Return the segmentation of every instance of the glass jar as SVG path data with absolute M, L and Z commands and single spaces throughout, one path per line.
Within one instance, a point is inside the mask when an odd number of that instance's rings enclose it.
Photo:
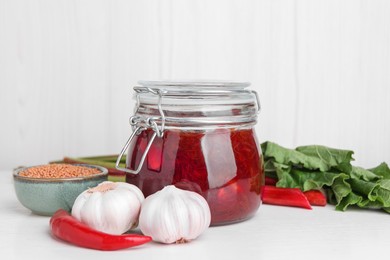
M 177 82 L 141 81 L 139 86 L 133 87 L 136 94 L 137 103 L 134 114 L 130 119 L 133 132 L 120 154 L 117 161 L 117 169 L 121 170 L 126 172 L 126 182 L 136 185 L 142 190 L 145 196 L 152 194 L 167 185 L 173 184 L 177 187 L 197 192 L 203 196 L 209 204 L 211 212 L 211 225 L 227 224 L 242 221 L 254 215 L 261 203 L 261 192 L 264 181 L 263 159 L 254 128 L 260 108 L 257 93 L 247 89 L 250 83 L 224 82 Z M 126 168 L 119 167 L 119 161 L 127 151 Z

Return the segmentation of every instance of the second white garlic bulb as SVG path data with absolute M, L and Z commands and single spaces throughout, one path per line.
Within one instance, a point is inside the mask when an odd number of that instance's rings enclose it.
M 142 205 L 139 221 L 139 226 L 143 234 L 152 237 L 154 241 L 165 243 L 183 243 L 195 239 L 209 227 L 211 220 L 210 210 L 207 202 L 202 196 L 195 192 L 179 189 L 172 185 L 170 185 L 151 195 L 145 199 Z

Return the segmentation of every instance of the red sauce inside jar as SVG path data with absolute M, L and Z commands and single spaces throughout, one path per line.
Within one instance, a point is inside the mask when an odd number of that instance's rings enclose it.
M 139 187 L 146 197 L 168 185 L 173 184 L 179 188 L 190 190 L 200 193 L 208 202 L 211 210 L 211 225 L 219 225 L 242 221 L 254 215 L 261 203 L 260 194 L 264 179 L 263 162 L 260 148 L 253 129 L 218 129 L 214 130 L 191 131 L 175 130 L 165 130 L 163 138 L 156 137 L 149 151 L 143 166 L 139 174 L 127 174 L 126 181 Z M 127 159 L 127 167 L 134 170 L 138 165 L 153 131 L 149 129 L 136 136 L 129 148 Z

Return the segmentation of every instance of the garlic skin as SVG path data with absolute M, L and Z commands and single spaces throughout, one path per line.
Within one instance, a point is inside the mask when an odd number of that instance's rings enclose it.
M 144 201 L 142 205 L 139 221 L 139 226 L 143 234 L 152 237 L 154 241 L 168 244 L 173 243 L 185 243 L 196 238 L 210 226 L 211 218 L 210 209 L 208 203 L 202 196 L 195 192 L 179 189 L 172 185 L 165 187 L 161 190 L 147 197 Z
M 121 182 L 115 182 L 105 181 L 93 188 L 86 190 L 77 197 L 72 208 L 71 214 L 78 220 L 95 229 L 105 233 L 117 235 L 122 234 L 137 225 L 142 203 L 145 199 L 143 194 L 139 188 L 132 184 Z

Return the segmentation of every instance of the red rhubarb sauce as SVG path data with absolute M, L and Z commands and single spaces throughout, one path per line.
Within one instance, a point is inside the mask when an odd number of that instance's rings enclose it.
M 174 184 L 176 187 L 200 193 L 208 202 L 211 212 L 211 225 L 222 225 L 242 221 L 254 215 L 261 203 L 261 198 L 260 194 L 264 181 L 263 161 L 260 148 L 253 129 L 217 129 L 213 130 L 192 131 L 176 130 L 165 130 L 162 138 L 156 137 L 152 144 L 145 161 L 139 174 L 126 174 L 126 181 L 139 187 L 147 197 L 167 185 Z M 129 148 L 127 158 L 127 167 L 131 169 L 137 168 L 150 138 L 153 134 L 153 130 L 147 130 L 136 136 Z

